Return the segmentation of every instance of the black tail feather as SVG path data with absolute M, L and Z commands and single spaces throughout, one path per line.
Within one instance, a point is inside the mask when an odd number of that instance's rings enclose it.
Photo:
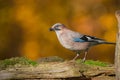
M 101 44 L 111 44 L 116 45 L 116 43 L 112 42 L 104 42 Z

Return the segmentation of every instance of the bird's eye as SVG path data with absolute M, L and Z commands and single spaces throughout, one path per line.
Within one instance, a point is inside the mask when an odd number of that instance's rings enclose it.
M 55 25 L 55 30 L 61 30 L 58 24 L 56 27 Z

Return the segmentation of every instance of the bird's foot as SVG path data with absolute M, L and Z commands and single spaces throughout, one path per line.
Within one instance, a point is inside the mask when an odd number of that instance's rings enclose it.
M 81 62 L 82 63 L 84 63 L 86 60 L 84 57 Z
M 73 59 L 68 62 L 76 62 L 75 59 Z
M 75 62 L 75 60 L 73 59 L 71 60 L 69 61 L 71 62 Z

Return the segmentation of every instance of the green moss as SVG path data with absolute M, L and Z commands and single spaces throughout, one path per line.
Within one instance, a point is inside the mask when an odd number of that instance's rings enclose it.
M 84 64 L 89 65 L 100 66 L 105 67 L 109 65 L 108 63 L 103 62 L 99 61 L 87 60 L 84 62 Z M 75 61 L 78 63 L 83 62 L 81 61 L 83 60 L 79 59 Z
M 24 57 L 14 57 L 16 58 L 12 58 L 3 60 L 0 61 L 0 70 L 3 69 L 10 68 L 13 67 L 11 68 L 17 67 L 30 66 L 34 66 L 38 65 L 38 63 L 29 59 L 28 59 Z M 87 61 L 83 64 L 89 65 L 102 66 L 103 67 L 108 66 L 108 64 L 103 62 L 90 60 L 85 60 Z M 80 63 L 81 63 L 81 61 L 83 60 L 79 59 L 75 62 Z
M 22 66 L 33 66 L 37 65 L 37 62 L 31 60 L 24 57 L 15 57 L 17 58 L 13 58 L 2 60 L 0 62 L 0 69 L 4 69 L 12 66 L 13 67 L 17 65 Z

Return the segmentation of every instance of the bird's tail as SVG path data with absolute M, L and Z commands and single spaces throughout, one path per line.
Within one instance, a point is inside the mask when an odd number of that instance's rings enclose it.
M 111 44 L 115 45 L 117 43 L 112 42 L 108 42 L 104 41 L 106 42 L 102 42 L 102 44 Z

